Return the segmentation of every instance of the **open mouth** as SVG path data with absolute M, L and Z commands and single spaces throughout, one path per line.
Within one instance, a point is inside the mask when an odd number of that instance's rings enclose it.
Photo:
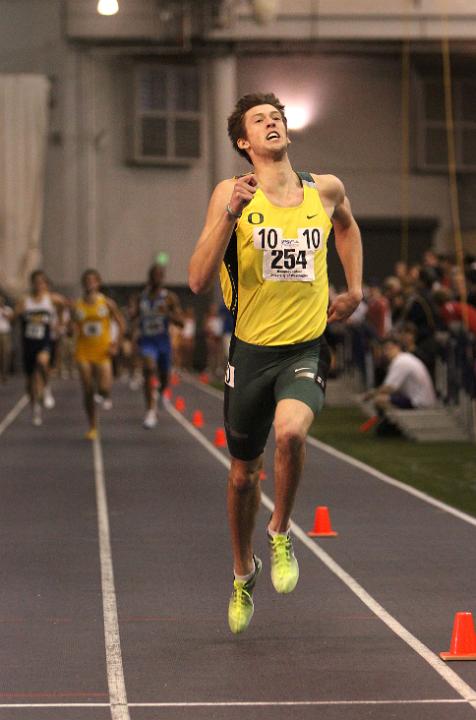
M 279 133 L 275 131 L 271 131 L 273 132 L 268 133 L 266 137 L 266 140 L 279 139 L 280 137 Z

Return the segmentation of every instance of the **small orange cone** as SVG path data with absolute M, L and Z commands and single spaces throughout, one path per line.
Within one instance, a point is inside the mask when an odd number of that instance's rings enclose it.
M 267 476 L 267 475 L 264 469 L 261 469 L 259 473 L 259 480 L 262 481 L 266 480 Z
M 208 384 L 209 382 L 209 377 L 207 373 L 206 372 L 202 372 L 199 376 L 199 381 L 204 384 Z
M 158 389 L 159 385 L 159 381 L 156 375 L 151 375 L 150 378 L 150 388 L 153 389 Z
M 197 428 L 202 428 L 204 425 L 204 420 L 203 415 L 201 410 L 196 410 L 193 415 L 192 420 L 192 424 Z
M 172 398 L 172 391 L 170 388 L 166 388 L 163 392 L 163 398 L 169 400 L 173 399 Z
M 307 532 L 307 535 L 311 537 L 334 537 L 339 534 L 332 529 L 328 507 L 324 506 L 317 506 L 315 512 L 314 526 L 312 530 Z
M 359 426 L 358 430 L 363 433 L 367 432 L 371 429 L 379 422 L 380 418 L 378 415 L 374 415 L 367 420 Z
M 214 444 L 215 446 L 221 448 L 226 447 L 226 437 L 225 432 L 223 428 L 217 428 L 215 432 Z
M 175 406 L 176 410 L 180 412 L 184 412 L 186 407 L 184 398 L 182 396 L 178 396 L 176 399 Z
M 472 614 L 471 612 L 459 612 L 455 615 L 450 648 L 449 652 L 441 652 L 440 656 L 444 661 L 459 660 L 476 660 L 476 634 Z
M 173 372 L 171 376 L 170 381 L 172 386 L 177 386 L 180 382 L 180 376 L 175 372 Z

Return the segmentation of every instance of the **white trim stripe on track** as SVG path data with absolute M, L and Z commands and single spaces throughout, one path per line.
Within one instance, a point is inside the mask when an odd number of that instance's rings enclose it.
M 331 700 L 275 701 L 238 701 L 194 702 L 128 702 L 128 708 L 139 708 L 146 707 L 153 708 L 177 708 L 234 707 L 279 707 L 334 706 L 368 706 L 417 705 L 445 705 L 464 704 L 468 701 L 461 699 L 445 699 L 419 699 L 397 700 Z M 0 704 L 0 709 L 31 708 L 37 709 L 42 708 L 106 708 L 110 707 L 109 703 L 16 703 Z
M 291 522 L 291 528 L 295 536 L 335 575 L 393 632 L 421 657 L 468 703 L 476 710 L 476 690 L 470 686 L 435 654 L 417 638 L 413 635 L 377 601 L 323 549 L 307 536 L 297 523 Z M 166 409 L 188 432 L 228 469 L 230 468 L 230 461 L 220 451 L 167 401 Z M 273 502 L 263 491 L 261 495 L 262 504 L 269 510 L 273 511 Z
M 471 525 L 476 526 L 476 518 L 433 497 L 384 473 L 361 461 L 350 456 L 315 438 L 307 436 L 307 442 L 312 446 L 323 451 L 332 456 L 363 471 L 377 479 L 386 483 L 419 499 Z M 207 394 L 218 399 L 223 399 L 223 393 L 215 388 L 209 387 L 197 381 L 191 375 L 186 375 L 183 379 L 190 384 L 198 388 Z
M 103 458 L 100 441 L 96 438 L 93 442 L 94 465 L 98 522 L 98 528 L 104 627 L 107 673 L 112 720 L 131 720 L 128 708 L 121 649 L 118 615 L 111 550 L 110 531 Z
M 19 399 L 15 405 L 0 423 L 0 436 L 11 425 L 28 403 L 28 396 L 25 394 Z

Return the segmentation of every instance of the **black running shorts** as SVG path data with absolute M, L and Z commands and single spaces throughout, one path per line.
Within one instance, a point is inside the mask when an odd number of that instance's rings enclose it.
M 233 338 L 230 348 L 230 355 L 225 380 L 224 415 L 229 450 L 233 458 L 251 460 L 258 457 L 263 451 L 271 428 L 277 403 L 283 399 L 297 399 L 308 405 L 315 414 L 320 412 L 324 403 L 324 395 L 331 354 L 322 335 L 317 339 L 297 344 L 280 346 L 257 346 Z

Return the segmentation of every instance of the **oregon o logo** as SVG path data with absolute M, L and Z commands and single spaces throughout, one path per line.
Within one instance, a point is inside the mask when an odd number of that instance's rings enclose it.
M 248 222 L 251 224 L 255 225 L 260 224 L 264 222 L 264 215 L 261 213 L 257 212 L 253 212 L 248 215 Z

